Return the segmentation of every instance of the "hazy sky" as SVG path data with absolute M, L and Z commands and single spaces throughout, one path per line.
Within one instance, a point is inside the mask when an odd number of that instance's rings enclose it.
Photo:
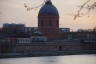
M 25 8 L 24 7 L 24 3 L 26 3 L 31 6 L 34 7 L 39 5 L 44 1 L 42 0 L 0 0 L 0 26 L 4 23 L 22 23 L 27 25 L 28 26 L 36 27 L 38 24 L 37 25 L 38 21 L 38 17 L 37 19 L 38 13 L 38 11 L 41 9 L 39 8 L 36 10 L 34 10 L 27 12 Z M 53 3 L 57 8 L 59 12 L 60 17 L 60 21 L 59 24 L 60 22 L 60 27 L 65 27 L 65 28 L 67 27 L 73 29 L 71 30 L 76 30 L 81 28 L 86 29 L 96 27 L 96 13 L 92 12 L 94 13 L 91 13 L 89 18 L 88 19 L 87 15 L 81 18 L 77 18 L 77 20 L 73 20 L 73 16 L 71 15 L 75 14 L 81 4 L 82 4 L 87 0 L 52 0 Z

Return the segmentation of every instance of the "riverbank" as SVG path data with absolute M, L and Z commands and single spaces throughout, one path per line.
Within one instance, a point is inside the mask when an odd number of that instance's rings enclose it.
M 0 58 L 11 58 L 24 57 L 33 57 L 46 56 L 56 56 L 69 55 L 76 55 L 89 54 L 96 54 L 96 50 L 84 50 L 78 51 L 74 50 L 76 51 L 45 51 L 39 52 L 25 53 L 6 53 L 0 54 Z

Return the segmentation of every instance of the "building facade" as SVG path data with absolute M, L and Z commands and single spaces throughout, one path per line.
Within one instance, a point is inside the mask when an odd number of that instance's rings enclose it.
M 59 34 L 58 36 L 59 30 L 59 14 L 57 8 L 52 4 L 53 3 L 49 0 L 47 1 L 46 1 L 44 6 L 42 6 L 39 12 L 38 17 L 38 27 L 41 32 L 46 36 L 47 36 L 49 40 L 52 39 L 58 39 Z
M 70 32 L 70 29 L 68 28 L 61 28 L 60 30 L 59 25 L 59 14 L 57 8 L 52 4 L 53 3 L 50 0 L 46 1 L 44 6 L 42 7 L 41 8 L 38 15 L 38 28 L 30 27 L 25 27 L 25 25 L 23 24 L 5 24 L 4 23 L 3 28 L 0 29 L 0 53 L 8 53 L 12 52 L 19 53 L 30 53 L 35 51 L 39 52 L 37 51 L 70 51 L 77 50 L 75 51 L 80 50 L 96 50 L 96 29 L 93 30 L 95 31 L 87 32 Z

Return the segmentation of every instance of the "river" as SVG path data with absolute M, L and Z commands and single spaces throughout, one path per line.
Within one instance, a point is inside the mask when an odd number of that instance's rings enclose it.
M 71 55 L 67 56 L 52 56 L 38 57 L 32 57 L 18 58 L 12 58 L 0 59 L 0 64 L 96 64 L 96 55 Z

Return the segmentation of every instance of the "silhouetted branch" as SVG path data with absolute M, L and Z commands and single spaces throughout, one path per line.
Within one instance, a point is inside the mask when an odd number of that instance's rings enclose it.
M 74 15 L 74 20 L 76 20 L 79 16 L 80 18 L 82 14 L 85 15 L 82 13 L 80 12 L 84 9 L 87 9 L 88 10 L 88 14 L 92 9 L 93 11 L 96 7 L 96 2 L 95 1 L 91 4 L 87 4 L 93 0 L 87 0 L 85 3 L 80 6 L 79 10 L 78 10 L 76 15 Z
M 45 4 L 46 0 L 44 0 L 44 2 L 37 6 L 33 7 L 28 6 L 27 3 L 24 3 L 24 6 L 27 10 L 28 11 L 35 9 L 37 9 Z

